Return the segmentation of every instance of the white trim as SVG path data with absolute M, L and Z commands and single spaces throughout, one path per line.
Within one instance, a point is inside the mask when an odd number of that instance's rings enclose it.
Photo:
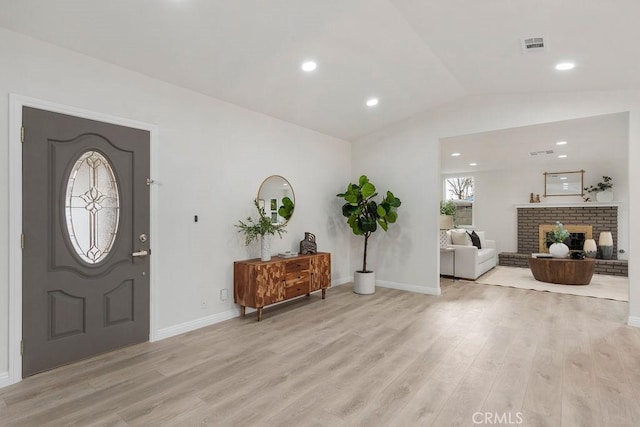
M 640 317 L 629 316 L 628 319 L 628 325 L 634 327 L 640 327 Z
M 209 326 L 240 316 L 240 310 L 236 307 L 224 312 L 186 322 L 158 330 L 156 334 L 156 340 L 160 340 L 186 333 L 201 328 Z
M 412 284 L 408 284 L 396 282 L 386 281 L 376 281 L 376 285 L 381 287 L 395 289 L 417 293 L 437 296 L 442 294 L 439 285 L 436 287 L 428 286 L 424 286 Z
M 46 101 L 9 93 L 9 347 L 8 351 L 9 369 L 7 381 L 0 373 L 0 387 L 22 381 L 20 346 L 22 338 L 22 253 L 20 247 L 20 235 L 22 231 L 22 147 L 20 141 L 20 129 L 22 125 L 22 108 L 26 106 L 69 115 L 149 131 L 150 133 L 150 174 L 157 184 L 159 175 L 157 156 L 159 149 L 158 127 L 155 125 Z M 157 264 L 151 256 L 150 261 L 150 341 L 157 339 Z M 159 248 L 157 226 L 158 191 L 155 184 L 150 187 L 150 232 L 152 248 L 155 252 Z
M 7 386 L 12 384 L 9 379 L 9 373 L 8 371 L 6 372 L 1 372 L 0 375 L 0 388 Z

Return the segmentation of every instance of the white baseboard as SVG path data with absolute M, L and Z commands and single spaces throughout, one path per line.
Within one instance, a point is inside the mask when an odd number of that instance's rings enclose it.
M 376 281 L 376 285 L 382 287 L 395 289 L 417 293 L 437 296 L 441 294 L 441 290 L 439 286 L 434 287 L 417 285 L 386 281 Z
M 331 282 L 332 287 L 340 286 L 348 283 L 352 283 L 353 282 L 353 278 L 352 276 L 350 277 L 342 278 L 334 280 L 332 280 L 332 284 Z
M 152 341 L 158 341 L 192 331 L 204 327 L 213 325 L 239 316 L 240 312 L 238 308 L 234 308 L 224 312 L 201 318 L 190 321 L 158 330 L 151 340 Z
M 8 372 L 1 372 L 0 375 L 0 388 L 2 388 L 8 386 L 12 384 L 10 381 Z
M 636 327 L 640 327 L 640 317 L 629 316 L 628 319 L 628 325 L 631 326 Z

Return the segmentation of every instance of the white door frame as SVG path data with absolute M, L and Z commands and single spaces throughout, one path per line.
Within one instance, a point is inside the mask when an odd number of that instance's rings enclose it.
M 157 160 L 158 144 L 158 127 L 154 125 L 60 104 L 10 93 L 9 98 L 9 347 L 8 351 L 9 373 L 8 383 L 0 386 L 16 383 L 22 380 L 22 357 L 20 353 L 22 334 L 22 255 L 21 244 L 22 222 L 22 147 L 20 139 L 23 107 L 31 107 L 39 109 L 137 129 L 150 131 L 150 178 L 154 178 L 154 183 L 158 184 L 158 164 Z M 153 261 L 159 247 L 157 228 L 158 185 L 150 185 L 150 232 L 154 256 L 150 257 L 150 341 L 155 341 L 157 334 L 157 312 L 156 293 L 157 263 Z

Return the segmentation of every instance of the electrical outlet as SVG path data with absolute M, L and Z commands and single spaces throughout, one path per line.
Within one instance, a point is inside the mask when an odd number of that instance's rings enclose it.
M 224 289 L 220 290 L 220 300 L 222 301 L 226 301 L 228 298 L 228 291 L 227 289 Z

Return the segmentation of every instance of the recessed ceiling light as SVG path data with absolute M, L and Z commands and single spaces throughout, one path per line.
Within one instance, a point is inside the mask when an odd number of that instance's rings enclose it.
M 369 107 L 372 107 L 378 105 L 379 101 L 378 98 L 371 98 L 366 101 L 366 105 Z
M 567 158 L 567 155 L 565 154 L 561 154 L 563 155 L 559 155 L 558 158 Z
M 461 153 L 457 152 L 455 152 L 451 154 L 452 157 L 456 157 L 461 155 Z
M 567 180 L 567 177 L 565 176 L 561 177 L 560 176 L 560 180 Z
M 574 68 L 575 66 L 575 64 L 571 62 L 561 62 L 563 63 L 558 63 L 555 67 L 556 70 L 563 71 L 570 70 Z
M 302 64 L 301 69 L 306 72 L 310 72 L 316 70 L 317 66 L 317 63 L 313 61 L 307 61 Z
M 477 166 L 477 163 L 473 162 L 475 163 L 469 163 L 469 166 Z
M 569 142 L 565 141 L 560 141 L 556 142 L 556 145 L 565 145 Z

